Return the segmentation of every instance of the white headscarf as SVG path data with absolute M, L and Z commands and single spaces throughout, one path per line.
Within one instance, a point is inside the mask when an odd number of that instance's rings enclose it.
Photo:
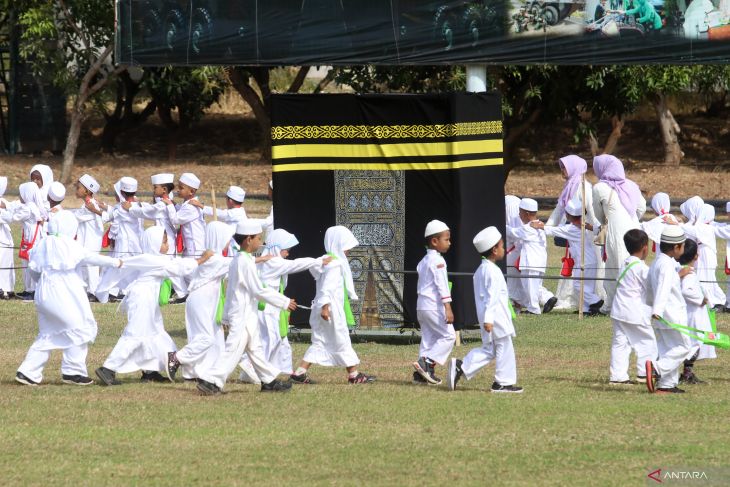
M 686 201 L 680 205 L 680 210 L 687 219 L 690 224 L 694 223 L 697 219 L 704 204 L 704 202 L 701 197 L 697 196 L 693 196 Z
M 44 214 L 47 215 L 40 199 L 40 191 L 37 185 L 33 182 L 27 182 L 19 185 L 19 195 L 23 202 L 31 211 L 36 221 L 44 220 Z
M 165 234 L 165 229 L 161 226 L 152 226 L 144 231 L 141 241 L 141 245 L 143 253 L 153 255 L 163 255 L 160 250 L 162 245 Z M 168 244 L 172 244 L 169 241 Z
M 344 252 L 350 250 L 360 244 L 350 230 L 343 226 L 334 226 L 327 229 L 324 239 L 324 244 L 326 252 L 335 255 L 342 268 L 345 285 L 348 295 L 351 300 L 357 300 L 359 299 L 356 293 L 351 270 L 348 259 Z
M 669 196 L 666 193 L 660 192 L 655 194 L 652 198 L 651 202 L 651 206 L 655 213 L 659 216 L 663 215 L 669 212 L 671 205 Z
M 118 180 L 113 186 L 115 192 L 120 202 L 124 202 L 126 200 L 125 199 L 121 192 L 121 180 Z
M 206 249 L 215 252 L 207 261 L 197 267 L 188 286 L 188 292 L 191 292 L 205 285 L 226 275 L 228 271 L 232 258 L 223 256 L 222 251 L 227 248 L 235 232 L 234 228 L 224 222 L 218 221 L 212 221 L 206 226 L 205 245 Z
M 0 178 L 0 197 L 4 196 L 5 193 L 7 189 L 7 185 L 8 181 L 7 177 L 3 176 L 1 177 Z
M 47 196 L 48 189 L 54 180 L 53 172 L 51 168 L 47 165 L 41 164 L 37 164 L 32 167 L 30 171 L 29 176 L 35 171 L 37 171 L 40 173 L 42 180 L 41 192 L 45 199 Z
M 521 221 L 519 218 L 519 208 L 520 200 L 517 196 L 511 195 L 505 195 L 506 225 L 512 227 L 517 227 L 522 225 Z
M 267 255 L 280 256 L 280 251 L 290 249 L 299 244 L 299 242 L 295 235 L 283 229 L 276 229 L 266 236 L 266 246 L 261 255 Z
M 40 241 L 30 252 L 29 267 L 36 272 L 41 272 L 45 270 L 74 270 L 86 255 L 82 245 L 74 239 L 78 228 L 78 221 L 73 213 L 65 209 L 56 213 L 48 225 L 48 237 Z

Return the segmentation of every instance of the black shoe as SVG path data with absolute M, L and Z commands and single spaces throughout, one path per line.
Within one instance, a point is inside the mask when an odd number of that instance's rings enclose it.
M 725 310 L 725 306 L 721 304 L 717 304 L 719 305 L 715 305 L 712 309 L 717 312 L 722 312 Z
M 0 290 L 0 299 L 4 300 L 8 300 L 11 299 L 11 295 L 10 293 L 3 290 Z
M 557 297 L 552 297 L 547 301 L 543 307 L 542 313 L 545 314 L 551 312 L 557 303 L 558 301 Z
M 694 385 L 699 384 L 703 384 L 706 382 L 699 379 L 694 373 L 690 371 L 690 372 L 686 373 L 684 372 L 680 375 L 679 380 L 680 383 L 684 383 Z
M 670 388 L 658 388 L 655 393 L 662 394 L 683 393 L 685 393 L 685 391 L 681 389 L 680 389 L 675 386 L 676 387 Z
M 349 377 L 348 379 L 348 383 L 351 384 L 356 384 L 371 383 L 375 381 L 377 377 L 373 376 L 370 376 L 363 373 L 359 373 L 354 377 Z
M 67 384 L 75 385 L 84 386 L 90 385 L 94 383 L 92 379 L 86 376 L 78 375 L 68 375 L 62 374 L 62 381 Z
M 149 382 L 166 383 L 170 381 L 157 371 L 142 371 L 141 382 Z
M 167 359 L 168 357 L 166 370 L 167 370 L 169 380 L 174 383 L 175 377 L 177 371 L 180 366 L 180 362 L 178 361 L 176 356 L 176 352 L 168 352 Z
M 447 373 L 447 377 L 448 385 L 450 390 L 455 390 L 458 383 L 463 374 L 461 367 L 463 362 L 459 359 L 453 358 L 449 361 Z
M 187 295 L 181 298 L 179 297 L 177 297 L 174 299 L 170 300 L 169 304 L 184 304 L 186 301 L 188 296 Z
M 20 383 L 25 385 L 32 386 L 37 386 L 40 384 L 39 383 L 32 380 L 20 372 L 17 372 L 16 375 L 15 380 Z
M 110 369 L 103 367 L 99 367 L 101 368 L 96 369 L 95 373 L 101 381 L 103 385 L 110 386 L 117 385 L 121 385 L 121 382 L 117 380 L 115 376 L 115 372 Z
M 306 373 L 299 375 L 291 374 L 289 377 L 290 382 L 300 384 L 315 384 L 316 382 L 312 380 L 308 374 Z
M 220 388 L 217 385 L 207 381 L 200 379 L 197 384 L 197 388 L 201 395 L 208 396 L 216 395 L 220 395 L 222 392 Z
M 267 384 L 262 383 L 261 388 L 261 392 L 288 392 L 292 386 L 291 382 L 283 382 L 279 380 L 275 379 L 273 381 Z
M 429 385 L 429 382 L 424 378 L 416 371 L 413 372 L 413 377 L 412 382 L 417 385 Z
M 495 382 L 492 384 L 491 391 L 493 393 L 522 393 L 524 388 L 512 385 L 503 386 Z
M 90 303 L 97 303 L 99 302 L 95 295 L 91 293 L 87 293 L 87 297 Z
M 603 301 L 602 299 L 597 302 L 590 305 L 589 306 L 589 312 L 592 315 L 596 314 L 594 315 L 600 314 L 600 310 L 604 303 L 604 299 Z
M 120 302 L 122 299 L 122 297 L 120 296 L 110 294 L 108 297 L 108 302 L 111 303 Z

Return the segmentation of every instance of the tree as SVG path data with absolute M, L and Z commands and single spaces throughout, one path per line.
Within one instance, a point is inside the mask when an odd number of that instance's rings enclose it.
M 110 0 L 56 0 L 51 2 L 42 0 L 19 0 L 16 5 L 21 31 L 20 55 L 37 73 L 46 75 L 73 97 L 73 104 L 62 167 L 61 181 L 69 183 L 82 126 L 87 116 L 90 102 L 114 77 L 127 69 L 122 66 L 115 67 L 110 63 L 114 45 L 114 3 Z

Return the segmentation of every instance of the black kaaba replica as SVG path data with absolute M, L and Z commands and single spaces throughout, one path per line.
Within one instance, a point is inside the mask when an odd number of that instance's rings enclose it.
M 278 95 L 271 98 L 274 225 L 294 233 L 301 242 L 291 257 L 323 255 L 323 236 L 328 226 L 343 225 L 350 228 L 360 243 L 349 255 L 359 301 L 351 303 L 359 328 L 416 326 L 416 266 L 426 253 L 424 231 L 429 220 L 439 219 L 451 227 L 452 247 L 445 255 L 449 272 L 473 274 L 481 261 L 471 241 L 482 228 L 493 225 L 504 231 L 503 154 L 500 96 L 492 93 L 450 93 L 430 95 Z M 477 324 L 471 275 L 452 275 L 453 305 L 457 328 Z M 312 277 L 307 273 L 291 277 L 286 293 L 307 306 L 315 293 Z M 301 310 L 293 315 L 292 324 L 306 324 L 309 316 Z

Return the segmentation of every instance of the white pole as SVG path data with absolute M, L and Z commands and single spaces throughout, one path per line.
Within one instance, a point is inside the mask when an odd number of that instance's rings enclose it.
M 581 276 L 579 296 L 579 320 L 583 319 L 584 296 L 585 260 L 585 220 L 587 213 L 585 206 L 586 197 L 585 192 L 585 174 L 583 174 L 581 180 L 581 204 L 582 208 L 581 215 L 581 250 L 580 267 L 581 271 L 580 278 Z
M 466 65 L 466 92 L 482 92 L 487 91 L 487 74 L 486 65 Z

